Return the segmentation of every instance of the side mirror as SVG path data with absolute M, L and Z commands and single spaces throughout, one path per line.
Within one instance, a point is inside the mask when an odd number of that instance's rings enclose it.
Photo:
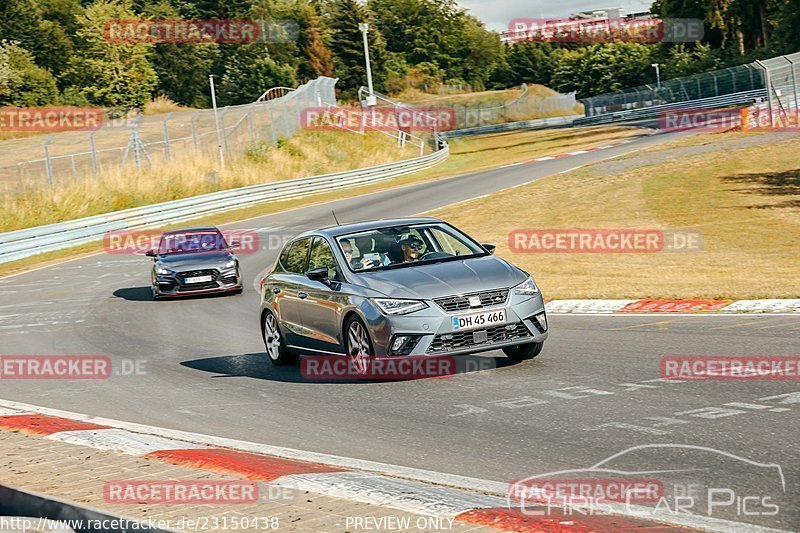
M 488 243 L 485 243 L 480 245 L 487 250 L 490 254 L 493 254 L 496 248 L 496 245 Z
M 232 238 L 228 244 L 229 248 L 233 250 L 237 250 L 241 248 L 241 242 L 237 239 Z
M 328 268 L 324 266 L 320 266 L 307 271 L 306 276 L 313 281 L 317 281 L 328 284 Z
M 155 258 L 157 255 L 155 250 L 148 250 L 145 252 L 145 256 L 153 258 Z

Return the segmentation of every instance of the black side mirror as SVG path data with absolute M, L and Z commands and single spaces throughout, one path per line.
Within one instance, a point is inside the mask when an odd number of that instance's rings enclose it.
M 144 254 L 148 257 L 155 258 L 157 255 L 155 251 L 156 250 L 147 250 Z
M 485 243 L 480 245 L 487 250 L 490 254 L 493 254 L 496 248 L 496 245 L 488 243 Z
M 328 267 L 322 266 L 311 269 L 306 272 L 306 275 L 309 279 L 327 284 L 329 280 L 328 277 Z

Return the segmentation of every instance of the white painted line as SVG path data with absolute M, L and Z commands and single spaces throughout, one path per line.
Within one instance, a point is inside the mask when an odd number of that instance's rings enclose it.
M 0 407 L 0 416 L 9 416 L 22 415 L 35 414 L 31 411 L 26 411 L 4 407 Z
M 556 159 L 555 157 L 547 156 L 548 157 L 543 157 L 532 160 L 534 161 L 543 161 Z
M 507 168 L 521 165 L 526 164 L 523 162 L 520 162 L 516 163 L 508 164 L 497 168 L 503 169 L 501 168 Z
M 588 153 L 588 151 L 584 150 L 579 150 L 581 151 L 569 152 L 569 155 L 578 155 Z
M 164 438 L 157 436 L 131 432 L 119 429 L 104 429 L 102 430 L 87 430 L 59 432 L 44 437 L 50 439 L 77 445 L 89 446 L 96 449 L 108 451 L 116 451 L 130 455 L 141 456 L 159 450 L 182 449 L 196 449 L 203 448 L 207 446 Z
M 559 174 L 565 174 L 581 168 L 586 165 L 578 165 L 578 166 L 559 172 Z

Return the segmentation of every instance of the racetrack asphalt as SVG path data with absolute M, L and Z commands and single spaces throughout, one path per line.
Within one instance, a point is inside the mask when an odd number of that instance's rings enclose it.
M 587 468 L 631 447 L 660 444 L 679 446 L 631 450 L 611 462 L 622 471 L 673 471 L 645 476 L 669 480 L 670 487 L 717 487 L 713 517 L 793 530 L 800 526 L 798 445 L 800 384 L 790 381 L 660 381 L 660 359 L 665 356 L 798 356 L 800 316 L 550 316 L 550 337 L 540 357 L 515 365 L 495 351 L 469 359 L 482 369 L 448 378 L 397 382 L 322 383 L 303 381 L 297 368 L 274 368 L 267 362 L 259 332 L 257 281 L 275 260 L 279 247 L 269 245 L 254 254 L 240 255 L 246 285 L 244 295 L 152 302 L 149 289 L 149 259 L 139 255 L 94 255 L 0 280 L 0 355 L 107 355 L 119 369 L 131 361 L 144 361 L 142 375 L 116 376 L 106 380 L 60 381 L 3 380 L 0 398 L 127 421 L 505 482 L 560 470 Z M 224 226 L 228 229 L 259 228 L 262 244 L 276 244 L 300 231 L 333 224 L 332 209 L 341 222 L 413 215 L 659 143 L 672 135 L 654 135 L 620 146 L 566 158 L 502 168 L 310 206 Z M 764 464 L 779 464 L 785 481 L 785 493 L 775 469 Z M 770 517 L 769 501 L 780 503 L 780 512 Z

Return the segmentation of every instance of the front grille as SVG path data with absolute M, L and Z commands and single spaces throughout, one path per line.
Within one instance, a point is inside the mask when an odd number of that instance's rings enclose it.
M 446 312 L 452 313 L 453 312 L 497 306 L 505 304 L 509 293 L 509 289 L 492 290 L 451 296 L 433 299 L 435 303 Z M 468 298 L 476 296 L 480 299 L 480 306 L 471 306 Z
M 215 269 L 205 269 L 203 270 L 186 271 L 177 273 L 176 277 L 179 284 L 178 291 L 189 291 L 209 289 L 220 287 L 217 282 L 220 273 Z M 193 283 L 188 284 L 184 282 L 184 279 L 190 277 L 198 277 L 201 276 L 211 276 L 213 280 L 209 282 Z
M 480 347 L 527 337 L 531 335 L 526 326 L 521 322 L 518 322 L 504 325 L 496 326 L 486 329 L 459 331 L 435 336 L 427 351 L 433 353 L 447 352 L 465 348 Z M 487 335 L 487 340 L 479 343 L 475 343 L 472 335 L 476 332 L 485 332 Z

